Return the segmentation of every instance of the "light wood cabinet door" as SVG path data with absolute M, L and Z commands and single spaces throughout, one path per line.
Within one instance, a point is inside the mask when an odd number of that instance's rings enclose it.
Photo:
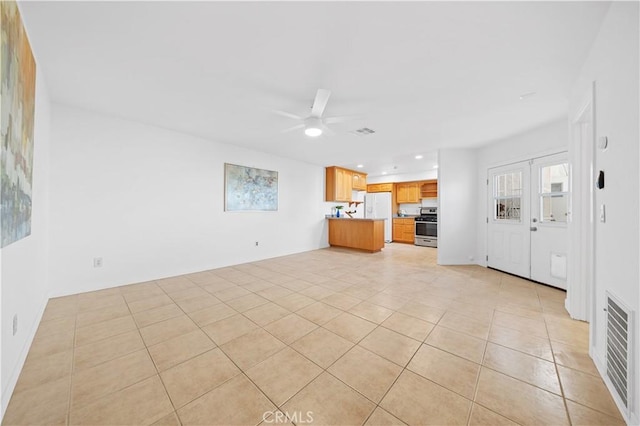
M 393 183 L 380 183 L 376 184 L 370 184 L 366 185 L 366 188 L 367 192 L 371 193 L 384 192 L 392 192 L 393 190 Z
M 398 204 L 403 203 L 416 203 L 420 202 L 420 190 L 418 182 L 408 182 L 406 183 L 397 183 L 396 186 L 397 193 L 396 198 Z
M 413 218 L 393 218 L 393 241 L 400 242 L 409 243 L 414 244 L 415 228 L 415 222 Z
M 367 189 L 366 178 L 367 175 L 362 173 L 354 172 L 352 174 L 352 188 L 353 190 L 364 191 Z
M 352 172 L 346 169 L 338 169 L 338 172 L 340 184 L 338 186 L 338 193 L 340 200 L 351 201 L 352 197 L 353 179 Z
M 415 241 L 415 222 L 416 221 L 412 220 L 410 221 L 406 221 L 403 225 L 403 234 L 402 240 L 409 243 L 413 244 Z
M 393 219 L 393 227 L 392 240 L 398 242 L 402 240 L 403 232 L 403 227 L 402 222 L 398 219 Z
M 325 199 L 326 201 L 347 202 L 351 201 L 352 195 L 352 188 L 353 182 L 352 171 L 338 167 L 333 166 L 326 168 L 326 188 Z

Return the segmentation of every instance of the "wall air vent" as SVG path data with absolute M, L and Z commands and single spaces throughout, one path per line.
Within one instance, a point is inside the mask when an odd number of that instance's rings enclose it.
M 632 335 L 633 313 L 607 291 L 607 310 L 606 369 L 606 373 L 619 399 L 627 410 L 631 408 L 628 404 L 632 401 L 631 388 L 631 381 L 633 377 L 633 368 L 632 362 L 633 358 L 631 353 L 632 345 Z
M 358 129 L 351 132 L 359 136 L 365 136 L 370 135 L 375 133 L 375 131 L 369 128 L 365 127 Z

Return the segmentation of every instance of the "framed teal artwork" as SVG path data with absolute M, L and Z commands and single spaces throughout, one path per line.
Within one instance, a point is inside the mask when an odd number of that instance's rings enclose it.
M 225 211 L 278 211 L 278 172 L 232 164 L 225 163 Z

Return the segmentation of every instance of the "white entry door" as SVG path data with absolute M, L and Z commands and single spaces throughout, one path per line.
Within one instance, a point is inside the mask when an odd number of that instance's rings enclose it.
M 543 157 L 491 169 L 488 173 L 488 202 L 489 210 L 487 219 L 488 253 L 487 263 L 489 267 L 560 288 L 566 289 L 567 253 L 567 222 L 569 213 L 570 187 L 570 179 L 569 166 L 566 153 Z
M 530 201 L 529 197 L 530 177 L 530 163 L 526 161 L 492 169 L 489 170 L 488 181 L 489 191 L 488 234 L 488 266 L 503 271 L 528 278 L 530 273 L 530 238 L 529 221 Z
M 562 154 L 534 159 L 531 166 L 531 261 L 531 279 L 543 283 L 566 289 L 568 232 L 567 226 L 569 211 L 570 189 L 570 174 L 567 154 Z

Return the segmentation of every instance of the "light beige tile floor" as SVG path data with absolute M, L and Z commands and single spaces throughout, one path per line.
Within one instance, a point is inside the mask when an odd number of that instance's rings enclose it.
M 623 425 L 623 420 L 587 353 L 588 325 L 571 320 L 561 306 L 566 293 L 499 272 L 475 266 L 445 267 L 435 265 L 436 249 L 390 243 L 382 253 L 370 254 L 343 250 L 327 249 L 50 300 L 5 416 L 4 424 L 292 424 L 358 425 L 433 424 L 555 424 Z

